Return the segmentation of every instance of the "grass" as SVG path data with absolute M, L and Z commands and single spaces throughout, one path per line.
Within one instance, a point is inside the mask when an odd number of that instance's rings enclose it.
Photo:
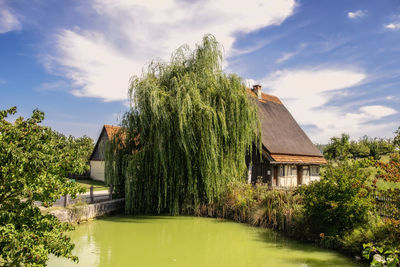
M 76 180 L 76 183 L 80 185 L 86 189 L 86 192 L 89 192 L 91 186 L 93 185 L 94 187 L 94 191 L 97 191 L 108 190 L 109 188 L 104 182 L 90 179 L 86 179 L 82 180 Z

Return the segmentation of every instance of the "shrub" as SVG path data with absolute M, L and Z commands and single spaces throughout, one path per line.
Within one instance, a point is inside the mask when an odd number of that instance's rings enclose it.
M 314 234 L 324 233 L 324 235 L 341 235 L 346 232 L 368 222 L 368 218 L 374 210 L 372 188 L 365 183 L 368 177 L 365 168 L 373 163 L 369 160 L 349 161 L 340 162 L 336 165 L 328 165 L 325 169 L 319 182 L 315 182 L 307 186 L 302 187 L 299 191 L 302 195 L 305 214 L 308 223 Z
M 363 257 L 368 260 L 372 262 L 370 266 L 385 266 L 394 267 L 399 266 L 400 258 L 400 250 L 384 250 L 384 248 L 375 246 L 371 243 L 368 243 L 363 245 L 364 250 L 363 251 Z

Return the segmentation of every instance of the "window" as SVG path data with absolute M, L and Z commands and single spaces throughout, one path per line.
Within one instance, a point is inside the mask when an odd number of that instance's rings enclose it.
M 310 171 L 309 166 L 303 166 L 303 176 L 310 176 Z
M 294 164 L 293 166 L 288 167 L 290 168 L 290 175 L 294 176 L 297 175 L 297 168 Z
M 314 176 L 319 176 L 320 169 L 319 166 L 312 166 L 311 169 L 311 175 Z
M 282 165 L 280 165 L 279 170 L 279 176 L 285 176 L 284 166 Z

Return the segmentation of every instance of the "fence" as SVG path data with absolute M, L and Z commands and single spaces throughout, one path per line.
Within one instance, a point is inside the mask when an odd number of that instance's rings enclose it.
M 78 195 L 75 199 L 71 200 L 69 195 L 65 195 L 63 201 L 63 206 L 65 207 L 68 205 L 80 200 L 90 204 L 96 203 L 109 200 L 112 200 L 113 188 L 114 190 L 113 185 L 110 185 L 109 189 L 107 194 L 95 194 L 94 189 L 95 187 L 92 185 L 89 190 L 89 194 Z
M 379 215 L 383 217 L 395 219 L 400 219 L 400 196 L 395 196 L 379 195 L 381 196 L 376 196 L 375 201 L 376 199 L 376 208 Z

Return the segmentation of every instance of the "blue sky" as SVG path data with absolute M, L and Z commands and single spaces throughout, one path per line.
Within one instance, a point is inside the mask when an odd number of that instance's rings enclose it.
M 60 132 L 77 136 L 88 135 L 96 139 L 103 124 L 117 124 L 119 119 L 128 108 L 127 91 L 130 77 L 141 73 L 143 67 L 156 57 L 167 61 L 173 50 L 185 43 L 193 47 L 207 33 L 213 34 L 225 47 L 225 71 L 239 74 L 249 85 L 260 83 L 263 87 L 263 91 L 280 97 L 295 118 L 314 142 L 326 143 L 330 137 L 346 132 L 356 139 L 366 134 L 371 136 L 390 137 L 400 124 L 400 2 L 396 0 L 335 0 L 268 0 L 241 1 L 225 0 L 90 0 L 86 1 L 34 0 L 0 0 L 0 109 L 16 105 L 21 116 L 28 116 L 34 108 L 38 108 L 46 113 L 45 124 Z

